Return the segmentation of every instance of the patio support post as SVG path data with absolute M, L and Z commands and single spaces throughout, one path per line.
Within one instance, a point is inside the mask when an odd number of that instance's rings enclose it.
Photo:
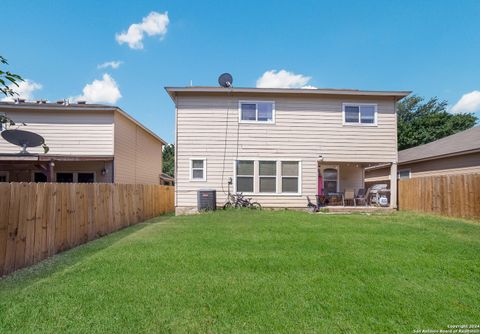
M 47 182 L 54 182 L 54 168 L 55 164 L 52 159 L 52 161 L 49 162 L 47 166 Z
M 394 209 L 398 208 L 397 207 L 397 163 L 395 162 L 391 164 L 390 177 L 390 207 Z

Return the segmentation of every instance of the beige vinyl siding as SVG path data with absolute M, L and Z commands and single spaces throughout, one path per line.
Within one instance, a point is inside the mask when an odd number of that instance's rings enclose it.
M 446 175 L 472 173 L 480 173 L 480 153 L 472 153 L 470 154 L 465 154 L 437 159 L 416 162 L 414 163 L 404 163 L 398 165 L 398 171 L 411 169 L 411 178 L 418 177 L 440 175 Z M 383 168 L 368 170 L 365 171 L 366 182 L 375 182 L 385 180 L 389 180 L 390 176 L 389 167 Z
M 238 159 L 259 158 L 282 160 L 301 160 L 301 192 L 303 196 L 277 195 L 258 195 L 252 196 L 265 206 L 278 207 L 305 207 L 305 195 L 315 195 L 317 187 L 317 162 L 319 155 L 323 156 L 324 162 L 396 162 L 396 119 L 394 98 L 373 98 L 331 96 L 319 97 L 288 97 L 270 96 L 261 98 L 257 96 L 233 96 L 229 98 L 220 96 L 188 96 L 182 95 L 177 97 L 177 207 L 196 207 L 196 193 L 199 188 L 217 188 L 218 205 L 224 203 L 226 196 L 226 179 L 233 176 L 233 163 L 238 152 Z M 275 124 L 249 124 L 239 123 L 238 100 L 275 101 Z M 342 103 L 368 103 L 378 104 L 377 126 L 361 126 L 343 125 Z M 207 159 L 207 180 L 203 182 L 189 182 L 189 161 L 190 157 L 203 157 Z M 223 159 L 225 143 L 227 148 L 224 164 Z M 227 138 L 225 138 L 228 112 Z M 222 183 L 222 170 L 225 174 Z
M 114 163 L 115 173 L 115 183 L 122 183 L 159 184 L 160 181 L 159 176 L 162 171 L 162 143 L 157 139 L 140 127 L 129 120 L 124 116 L 115 111 L 115 145 L 115 159 Z
M 443 158 L 409 164 L 400 164 L 398 170 L 411 169 L 411 177 L 417 177 L 438 175 L 453 174 L 476 173 L 480 173 L 480 153 L 475 153 L 471 154 L 468 154 Z
M 111 111 L 102 112 L 100 111 L 91 112 L 85 111 L 33 111 L 15 110 L 7 110 L 7 116 L 14 120 L 17 124 L 26 123 L 26 126 L 21 126 L 20 129 L 35 132 L 44 137 L 46 142 L 50 149 L 49 154 L 56 155 L 73 155 L 77 156 L 88 155 L 99 155 L 103 156 L 108 155 L 113 155 L 113 115 Z M 6 140 L 0 139 L 0 152 L 5 153 L 18 153 L 20 148 L 5 141 Z M 43 153 L 43 149 L 40 147 L 27 149 L 31 153 Z

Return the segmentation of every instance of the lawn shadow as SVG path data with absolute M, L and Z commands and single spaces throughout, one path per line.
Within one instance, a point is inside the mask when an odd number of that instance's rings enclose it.
M 77 263 L 96 255 L 99 252 L 111 247 L 120 241 L 138 232 L 152 224 L 160 223 L 171 218 L 171 215 L 163 215 L 148 220 L 122 229 L 73 248 L 56 254 L 55 255 L 29 267 L 20 269 L 6 276 L 0 277 L 0 292 L 12 286 L 19 287 L 26 287 L 50 276 L 64 271 L 76 265 Z

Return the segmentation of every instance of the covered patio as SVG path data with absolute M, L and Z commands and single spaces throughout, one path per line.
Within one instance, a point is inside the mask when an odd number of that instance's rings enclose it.
M 338 208 L 340 207 L 353 209 L 369 207 L 378 208 L 396 208 L 397 196 L 396 182 L 390 183 L 391 182 L 365 183 L 365 168 L 370 167 L 377 163 L 365 162 L 352 162 L 318 161 L 317 169 L 318 173 L 316 203 L 318 207 Z M 397 167 L 396 163 L 388 163 L 390 170 L 390 174 L 396 178 L 397 171 Z
M 51 182 L 74 183 L 91 183 L 95 182 L 108 183 L 113 182 L 113 156 L 82 156 L 31 154 L 0 154 L 0 182 Z

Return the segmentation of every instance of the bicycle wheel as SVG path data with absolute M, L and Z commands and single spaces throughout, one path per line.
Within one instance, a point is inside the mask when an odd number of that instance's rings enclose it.
M 224 204 L 223 209 L 224 210 L 230 209 L 234 207 L 233 206 L 231 202 L 228 202 Z
M 261 204 L 257 202 L 252 202 L 251 204 L 250 202 L 250 207 L 251 209 L 260 210 L 262 209 Z

